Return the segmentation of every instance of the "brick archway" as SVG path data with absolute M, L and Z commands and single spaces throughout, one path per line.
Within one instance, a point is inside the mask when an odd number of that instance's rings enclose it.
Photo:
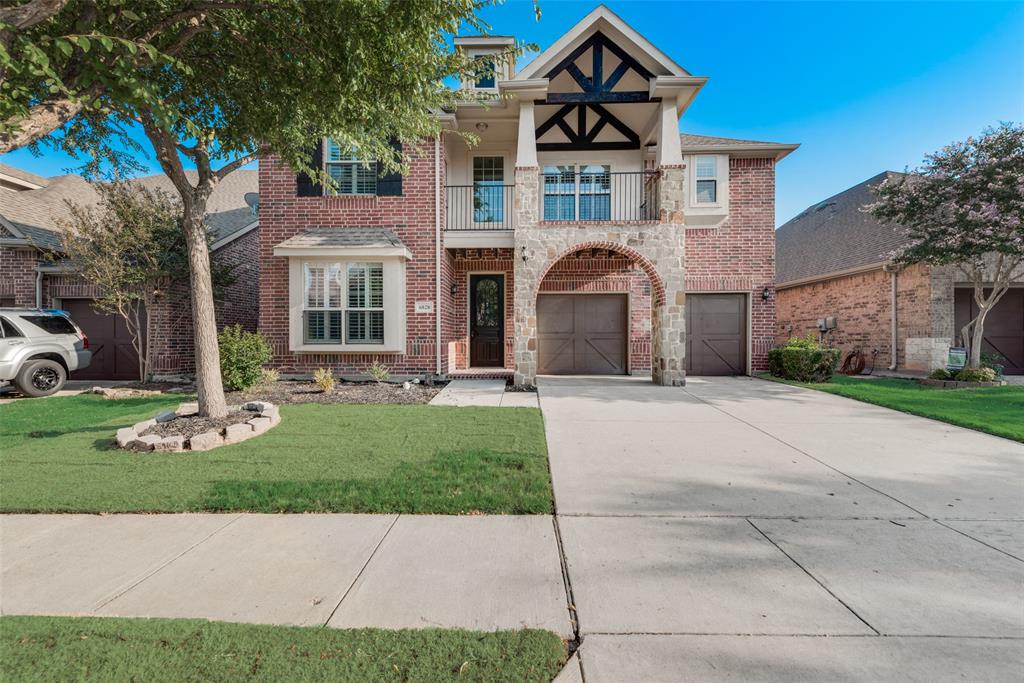
M 548 263 L 534 284 L 533 298 L 536 299 L 544 279 L 554 266 L 567 256 L 588 249 L 604 249 L 621 255 L 636 263 L 647 276 L 651 283 L 652 302 L 656 307 L 665 304 L 665 287 L 664 282 L 652 263 L 640 253 L 631 247 L 610 241 L 586 241 L 572 246 L 560 253 Z

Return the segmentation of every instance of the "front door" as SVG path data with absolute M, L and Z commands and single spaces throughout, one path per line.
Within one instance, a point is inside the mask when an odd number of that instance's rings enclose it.
M 470 275 L 470 367 L 504 367 L 504 276 L 499 274 Z

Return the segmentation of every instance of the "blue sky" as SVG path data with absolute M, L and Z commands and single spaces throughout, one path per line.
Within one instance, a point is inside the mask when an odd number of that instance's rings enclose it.
M 694 133 L 797 143 L 803 146 L 779 165 L 777 183 L 777 221 L 779 225 L 814 203 L 885 170 L 898 170 L 919 164 L 925 154 L 1001 121 L 1024 122 L 1024 3 L 742 2 L 657 2 L 612 0 L 605 4 L 691 73 L 711 78 L 681 121 L 681 130 Z M 532 0 L 514 0 L 484 12 L 493 30 L 546 47 L 597 4 L 541 0 L 542 18 L 535 21 Z M 45 175 L 57 174 L 75 163 L 54 153 L 37 159 L 22 150 L 1 156 L 0 161 Z

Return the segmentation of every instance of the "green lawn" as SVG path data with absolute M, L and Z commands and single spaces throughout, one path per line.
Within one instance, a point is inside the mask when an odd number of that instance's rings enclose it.
M 546 631 L 528 630 L 491 633 L 435 629 L 390 631 L 373 629 L 348 630 L 235 624 L 189 620 L 7 616 L 0 619 L 0 679 L 13 682 L 62 681 L 300 681 L 551 681 L 565 660 L 566 648 L 557 635 Z
M 538 409 L 489 408 L 424 406 L 282 405 L 282 423 L 266 434 L 246 442 L 205 452 L 177 454 L 127 453 L 112 446 L 115 429 L 149 417 L 180 402 L 180 396 L 111 401 L 91 394 L 69 397 L 26 400 L 0 406 L 0 511 L 64 512 L 193 511 L 327 512 L 484 513 L 535 514 L 552 512 L 552 497 L 542 419 Z
M 912 380 L 880 377 L 867 379 L 835 375 L 829 383 L 813 384 L 790 382 L 763 374 L 766 379 L 805 387 L 867 402 L 1024 442 L 1024 385 L 969 389 L 944 389 L 922 385 Z

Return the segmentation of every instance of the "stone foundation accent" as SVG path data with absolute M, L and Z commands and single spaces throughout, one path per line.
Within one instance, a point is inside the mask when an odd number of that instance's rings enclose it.
M 182 417 L 194 416 L 198 410 L 198 403 L 183 403 L 174 411 L 163 411 L 154 418 L 118 430 L 115 439 L 118 447 L 135 452 L 154 452 L 175 453 L 187 451 L 200 452 L 226 445 L 238 443 L 264 433 L 281 422 L 278 406 L 268 402 L 255 401 L 239 406 L 229 406 L 229 413 L 238 410 L 250 411 L 254 416 L 242 423 L 231 425 L 220 431 L 209 431 L 198 434 L 186 440 L 183 436 L 174 435 L 165 437 L 154 435 L 142 435 L 142 432 L 159 423 L 167 423 Z
M 653 382 L 676 387 L 685 383 L 685 231 L 683 211 L 684 168 L 661 168 L 658 180 L 659 220 L 653 222 L 553 224 L 540 221 L 540 176 L 537 168 L 517 168 L 515 201 L 516 221 L 514 257 L 514 341 L 515 385 L 535 385 L 538 364 L 538 350 L 536 301 L 544 277 L 560 259 L 582 249 L 607 249 L 630 259 L 651 280 L 651 361 Z
M 906 338 L 904 366 L 908 369 L 926 371 L 945 367 L 948 359 L 948 351 L 950 347 L 949 338 L 920 337 Z

